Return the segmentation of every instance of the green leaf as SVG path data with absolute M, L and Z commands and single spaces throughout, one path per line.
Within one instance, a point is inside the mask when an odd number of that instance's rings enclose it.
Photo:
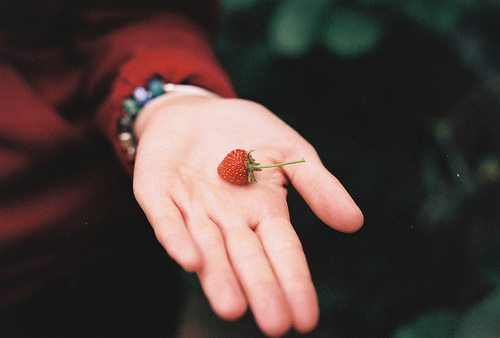
M 234 12 L 241 11 L 254 6 L 263 0 L 224 0 L 220 2 L 225 13 L 229 13 Z
M 324 42 L 327 48 L 332 52 L 342 57 L 355 57 L 360 56 L 369 52 L 377 46 L 381 38 L 383 31 L 379 20 L 363 13 L 349 9 L 340 9 L 334 13 L 324 35 Z
M 326 0 L 317 0 L 313 1 L 307 0 L 290 0 L 286 1 L 281 1 L 277 7 L 271 21 L 268 33 L 268 40 L 271 50 L 279 54 L 287 56 L 298 56 L 306 54 L 316 42 L 317 33 L 320 26 L 322 16 L 326 8 L 331 5 L 332 1 Z
M 485 251 L 483 254 L 478 268 L 483 277 L 487 279 L 489 282 L 498 287 L 500 287 L 500 233 L 491 238 L 485 249 Z
M 394 334 L 394 338 L 416 338 L 420 337 L 433 338 L 433 337 L 440 338 L 453 337 L 456 328 L 460 320 L 460 316 L 450 311 L 438 310 L 425 313 L 421 315 L 411 324 L 407 326 L 404 326 L 396 330 Z
M 461 7 L 452 1 L 424 1 L 408 1 L 404 7 L 404 12 L 411 18 L 419 24 L 435 32 L 443 34 L 452 32 L 457 26 L 461 18 Z
M 470 309 L 463 317 L 458 328 L 456 337 L 460 338 L 463 337 L 500 337 L 500 288 L 497 288 L 495 292 L 475 306 Z

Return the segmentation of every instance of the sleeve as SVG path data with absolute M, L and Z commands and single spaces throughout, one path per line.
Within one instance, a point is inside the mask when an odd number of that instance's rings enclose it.
M 98 130 L 108 137 L 124 167 L 129 173 L 133 173 L 133 164 L 125 156 L 117 138 L 117 120 L 123 113 L 122 103 L 124 98 L 130 95 L 136 86 L 144 86 L 153 75 L 159 75 L 167 82 L 189 84 L 204 88 L 224 97 L 235 97 L 236 95 L 227 75 L 217 60 L 212 49 L 209 30 L 205 29 L 197 21 L 178 11 L 155 10 L 151 11 L 147 10 L 134 9 L 109 11 L 101 10 L 89 11 L 85 13 L 85 19 L 89 23 L 81 40 L 80 48 L 84 49 L 89 59 L 89 74 L 87 88 L 87 97 L 96 98 L 96 109 L 95 122 Z

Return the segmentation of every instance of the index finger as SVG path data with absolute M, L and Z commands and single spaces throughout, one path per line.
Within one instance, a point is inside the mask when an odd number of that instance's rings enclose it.
M 187 271 L 196 271 L 202 266 L 202 259 L 200 251 L 191 235 L 186 227 L 185 221 L 172 196 L 176 189 L 183 190 L 178 185 L 180 184 L 173 175 L 166 173 L 158 174 L 162 172 L 161 167 L 156 167 L 152 165 L 147 166 L 148 170 L 144 170 L 142 160 L 138 158 L 135 166 L 133 184 L 135 198 L 141 207 L 153 229 L 158 240 L 170 256 Z M 171 192 L 167 193 L 168 189 L 162 188 L 169 185 Z

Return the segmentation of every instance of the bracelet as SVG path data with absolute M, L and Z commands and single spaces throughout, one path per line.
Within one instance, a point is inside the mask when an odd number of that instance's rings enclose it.
M 196 95 L 210 97 L 219 97 L 217 94 L 197 86 L 166 83 L 160 78 L 156 77 L 149 81 L 147 88 L 143 87 L 136 87 L 133 91 L 132 95 L 124 99 L 123 104 L 124 115 L 119 118 L 117 122 L 118 132 L 118 140 L 125 153 L 128 160 L 134 160 L 136 151 L 137 143 L 133 129 L 135 121 L 141 110 L 147 105 L 153 105 L 175 96 L 186 95 Z M 160 95 L 163 98 L 159 100 Z

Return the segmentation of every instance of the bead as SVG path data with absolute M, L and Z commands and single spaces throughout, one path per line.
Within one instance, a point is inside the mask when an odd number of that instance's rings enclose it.
M 177 86 L 175 84 L 171 83 L 167 83 L 164 87 L 164 89 L 166 92 L 170 92 L 175 90 Z
M 126 153 L 131 156 L 134 156 L 136 152 L 136 148 L 134 146 L 130 146 L 132 147 L 128 147 L 126 150 Z
M 122 147 L 122 148 L 127 149 L 134 146 L 134 140 L 133 135 L 132 133 L 124 132 L 125 133 L 120 133 L 118 137 L 120 143 Z
M 121 132 L 132 132 L 133 130 L 133 123 L 131 118 L 127 115 L 126 115 L 118 118 L 117 123 L 117 127 L 120 133 Z
M 132 147 L 128 147 L 125 151 L 125 158 L 129 161 L 133 161 L 135 157 L 136 151 L 136 149 L 133 145 Z
M 133 116 L 135 115 L 140 111 L 141 107 L 137 101 L 131 98 L 128 98 L 123 101 L 123 108 L 128 116 Z
M 151 94 L 151 97 L 154 98 L 159 96 L 165 93 L 163 86 L 163 81 L 159 79 L 154 79 L 150 81 L 148 85 L 148 89 Z
M 133 97 L 140 105 L 144 105 L 150 98 L 150 95 L 147 90 L 143 87 L 136 87 L 133 92 Z
M 124 151 L 125 157 L 127 160 L 134 161 L 136 150 L 136 142 L 133 130 L 134 121 L 142 108 L 150 99 L 157 97 L 166 93 L 167 91 L 163 81 L 160 78 L 156 77 L 148 82 L 147 88 L 139 86 L 134 88 L 132 96 L 123 100 L 123 108 L 125 112 L 125 115 L 118 118 L 117 122 L 118 136 L 118 140 Z

